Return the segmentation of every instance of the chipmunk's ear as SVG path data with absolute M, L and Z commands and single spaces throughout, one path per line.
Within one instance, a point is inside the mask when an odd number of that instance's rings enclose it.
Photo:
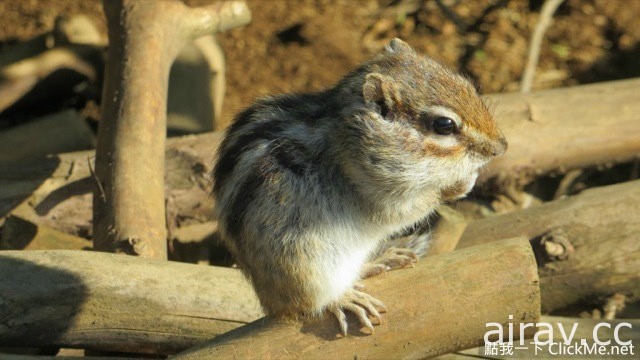
M 407 54 L 416 55 L 415 51 L 410 45 L 398 38 L 395 38 L 390 41 L 388 45 L 385 46 L 385 52 L 392 54 Z
M 380 112 L 383 117 L 386 116 L 389 111 L 394 105 L 398 103 L 399 96 L 391 78 L 388 77 L 379 73 L 371 73 L 366 75 L 362 90 L 365 104 L 370 105 L 377 105 Z

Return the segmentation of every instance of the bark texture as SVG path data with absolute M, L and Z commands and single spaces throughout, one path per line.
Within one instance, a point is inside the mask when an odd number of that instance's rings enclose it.
M 640 104 L 637 100 L 637 90 L 640 85 L 640 78 L 565 88 L 546 90 L 525 94 L 501 94 L 489 96 L 489 102 L 495 109 L 499 124 L 509 143 L 509 148 L 503 156 L 492 161 L 489 166 L 481 175 L 479 181 L 481 183 L 493 178 L 515 177 L 523 183 L 530 181 L 534 176 L 551 172 L 564 172 L 571 169 L 629 161 L 640 157 Z
M 630 301 L 640 299 L 640 213 L 637 208 L 640 203 L 640 180 L 620 184 L 590 189 L 578 195 L 527 209 L 470 223 L 463 234 L 459 244 L 459 248 L 489 243 L 494 240 L 506 237 L 523 236 L 530 239 L 535 249 L 539 265 L 543 311 L 548 312 L 566 307 L 581 301 L 596 301 L 618 292 L 629 295 Z
M 358 358 L 389 358 L 420 359 L 482 344 L 487 322 L 513 322 L 517 327 L 520 322 L 536 322 L 540 315 L 538 277 L 534 256 L 526 239 L 512 239 L 500 242 L 496 245 L 485 245 L 423 259 L 415 268 L 396 271 L 364 282 L 369 293 L 385 302 L 389 310 L 383 317 L 382 325 L 376 326 L 374 335 L 362 336 L 356 321 L 350 321 L 350 335 L 345 338 L 337 338 L 338 326 L 334 317 L 325 317 L 322 321 L 294 322 L 281 322 L 266 318 L 221 336 L 208 343 L 176 355 L 175 359 L 280 358 L 286 359 L 311 358 L 351 359 Z
M 167 259 L 164 184 L 167 93 L 169 71 L 174 60 L 185 41 L 209 32 L 222 31 L 247 23 L 251 17 L 244 2 L 223 2 L 200 8 L 188 8 L 181 1 L 125 0 L 104 1 L 110 42 L 103 93 L 102 115 L 99 127 L 95 174 L 97 183 L 94 192 L 94 248 L 98 250 L 138 255 L 149 258 Z
M 262 312 L 252 288 L 239 271 L 235 269 L 193 265 L 96 252 L 57 250 L 35 251 L 0 251 L 0 346 L 25 347 L 76 347 L 119 352 L 171 354 L 228 331 L 262 316 Z

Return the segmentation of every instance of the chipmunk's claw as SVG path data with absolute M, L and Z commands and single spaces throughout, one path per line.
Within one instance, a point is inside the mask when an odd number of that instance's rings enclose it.
M 369 318 L 369 314 L 374 318 L 376 326 L 381 323 L 381 317 L 380 312 L 386 312 L 386 308 L 382 302 L 367 294 L 354 289 L 350 289 L 344 294 L 342 298 L 329 306 L 328 310 L 336 316 L 343 336 L 347 335 L 348 326 L 344 310 L 347 310 L 355 314 L 361 325 L 367 327 L 373 335 L 374 329 L 373 324 Z
M 361 276 L 364 278 L 372 277 L 393 269 L 402 268 L 409 266 L 413 267 L 413 264 L 418 261 L 418 257 L 414 251 L 410 249 L 392 247 L 387 249 L 384 254 L 372 262 L 365 264 L 361 272 Z

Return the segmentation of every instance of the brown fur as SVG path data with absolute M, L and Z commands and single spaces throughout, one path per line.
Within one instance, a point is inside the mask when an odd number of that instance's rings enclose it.
M 414 120 L 421 107 L 426 103 L 433 105 L 442 106 L 453 110 L 462 118 L 464 125 L 469 127 L 484 135 L 491 141 L 497 141 L 501 139 L 502 135 L 497 126 L 490 111 L 470 82 L 447 68 L 431 60 L 420 57 L 409 48 L 392 56 L 386 56 L 374 62 L 371 66 L 372 72 L 383 67 L 388 74 L 387 78 L 393 80 L 393 100 L 392 104 L 396 110 L 405 114 L 406 118 Z
M 445 148 L 433 143 L 425 141 L 423 144 L 422 149 L 425 156 L 427 155 L 441 158 L 445 158 L 449 157 L 454 158 L 461 154 L 465 149 L 463 146 L 459 145 L 449 148 Z
M 458 198 L 466 193 L 467 188 L 466 184 L 465 184 L 461 182 L 456 182 L 453 186 L 447 187 L 441 190 L 440 194 L 442 200 L 453 200 Z

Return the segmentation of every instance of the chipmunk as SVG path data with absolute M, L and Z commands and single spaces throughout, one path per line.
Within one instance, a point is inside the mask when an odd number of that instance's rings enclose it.
M 368 258 L 386 238 L 415 224 L 432 212 L 444 200 L 462 197 L 472 189 L 480 167 L 506 150 L 507 144 L 489 111 L 470 82 L 430 58 L 420 56 L 405 42 L 395 38 L 376 56 L 347 75 L 332 88 L 315 93 L 280 95 L 260 100 L 238 115 L 220 146 L 218 159 L 213 172 L 215 197 L 220 234 L 239 266 L 251 281 L 267 314 L 286 318 L 318 315 L 328 311 L 337 317 L 342 334 L 348 334 L 345 310 L 355 314 L 361 325 L 374 331 L 370 316 L 380 324 L 380 313 L 386 310 L 382 302 L 354 287 Z M 399 251 L 399 257 L 412 258 L 410 253 Z

